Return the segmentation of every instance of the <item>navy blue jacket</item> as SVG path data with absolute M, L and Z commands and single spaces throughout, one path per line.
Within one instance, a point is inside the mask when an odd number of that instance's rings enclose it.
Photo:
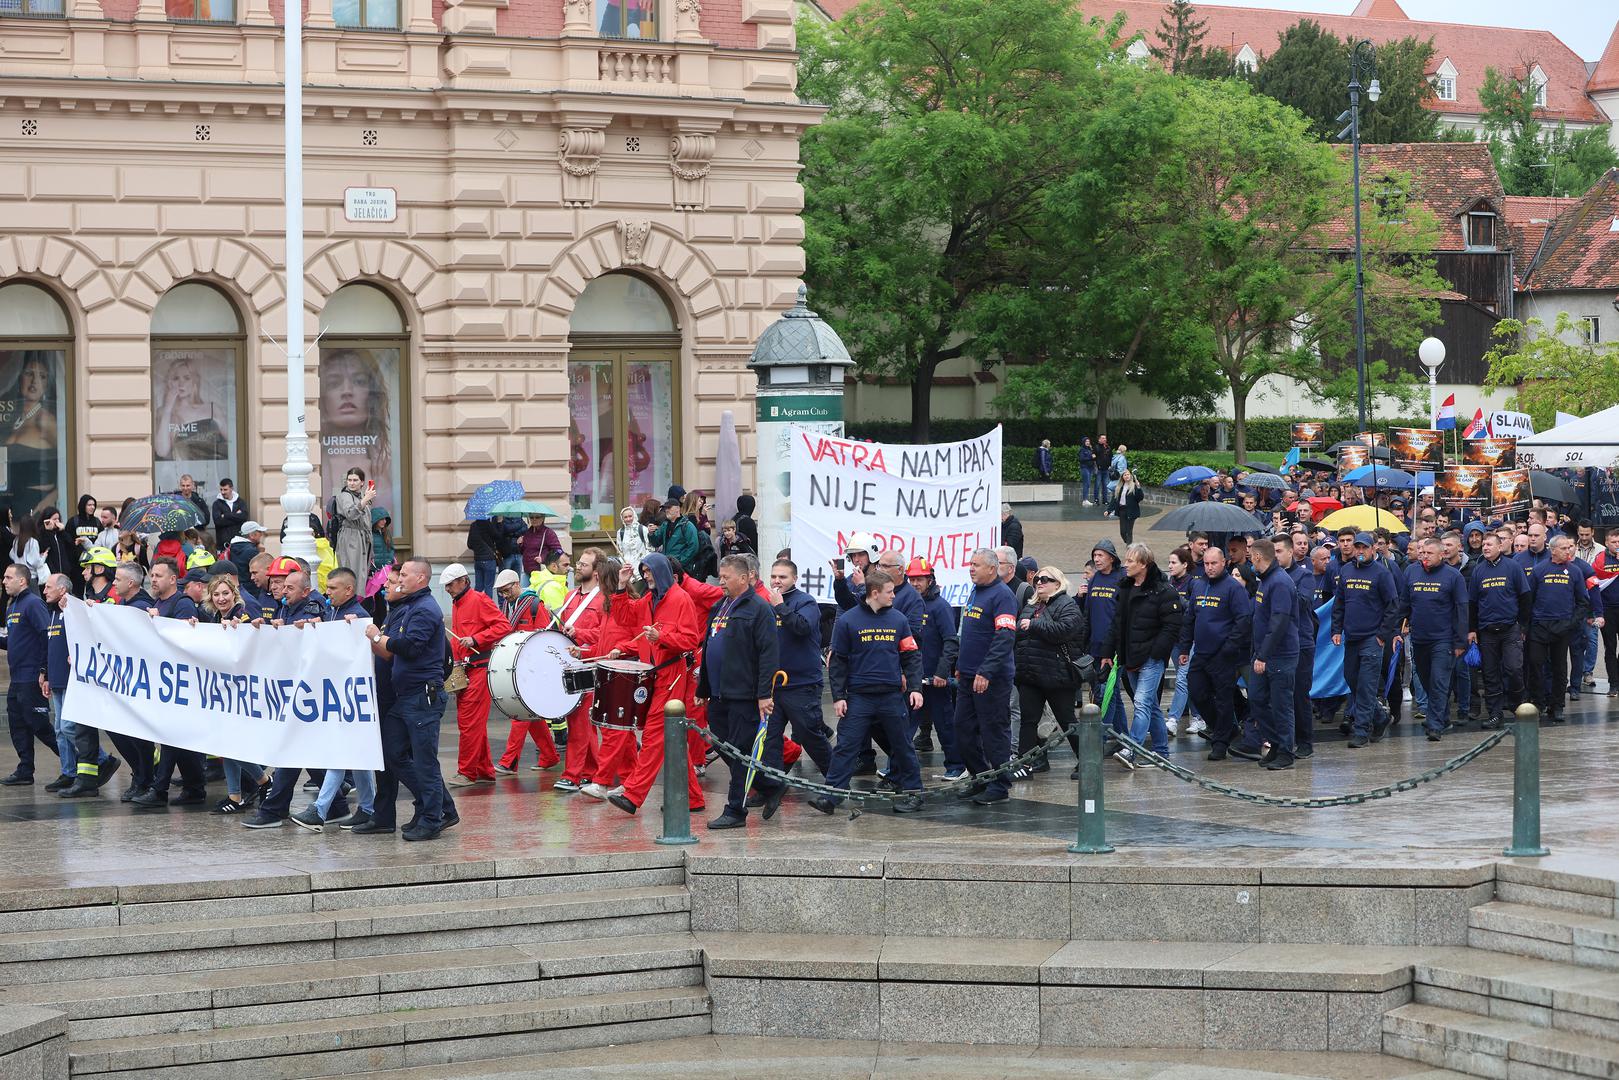
M 1562 565 L 1552 563 L 1549 559 L 1531 569 L 1528 576 L 1531 598 L 1531 621 L 1583 620 L 1590 616 L 1591 604 L 1586 582 L 1591 574 L 1582 572 L 1583 562 L 1575 558 Z
M 1470 628 L 1475 632 L 1482 628 L 1507 626 L 1515 623 L 1526 624 L 1529 620 L 1531 598 L 1527 573 L 1520 562 L 1510 556 L 1502 556 L 1492 563 L 1485 559 L 1475 561 L 1469 583 L 1470 603 Z
M 1195 646 L 1200 656 L 1212 660 L 1228 648 L 1234 660 L 1247 656 L 1247 643 L 1250 639 L 1253 603 L 1241 581 L 1228 572 L 1213 580 L 1203 577 L 1193 582 L 1186 599 L 1186 607 L 1177 653 L 1185 655 Z
M 1011 678 L 1013 674 L 1017 613 L 1015 597 L 1005 584 L 997 580 L 988 586 L 975 586 L 963 611 L 958 643 L 957 670 L 963 678 L 982 674 L 989 678 Z
M 921 595 L 907 580 L 902 578 L 896 586 L 891 606 L 903 614 L 911 626 L 913 637 L 920 639 L 924 625 L 925 603 Z
M 1259 586 L 1255 594 L 1252 627 L 1254 647 L 1253 659 L 1267 663 L 1296 660 L 1299 650 L 1297 624 L 1298 591 L 1290 574 L 1276 562 L 1259 577 Z
M 301 621 L 315 621 L 319 622 L 330 621 L 332 617 L 332 609 L 318 594 L 309 593 L 298 604 L 290 606 L 284 601 L 278 606 L 274 617 L 289 625 Z
M 1409 620 L 1411 639 L 1414 643 L 1433 644 L 1447 643 L 1453 649 L 1466 649 L 1470 619 L 1469 608 L 1469 590 L 1460 573 L 1452 567 L 1442 562 L 1431 573 L 1419 562 L 1413 562 L 1405 570 L 1405 600 L 1404 617 Z
M 1526 572 L 1550 560 L 1550 535 L 1548 535 L 1548 546 L 1542 549 L 1538 554 L 1529 548 L 1522 552 L 1515 552 L 1513 557 Z
M 956 613 L 936 586 L 922 596 L 924 604 L 923 626 L 918 641 L 921 648 L 923 678 L 941 678 L 950 682 L 956 667 L 959 646 Z
M 48 611 L 46 677 L 53 693 L 66 692 L 70 679 L 70 665 L 64 621 L 64 614 L 59 607 Z
M 250 621 L 254 619 L 273 619 L 278 604 L 268 592 L 260 593 L 253 587 L 249 578 L 244 577 L 238 582 L 243 605 L 247 608 Z
M 443 611 L 426 587 L 407 595 L 390 606 L 383 633 L 388 637 L 387 648 L 393 655 L 391 674 L 394 691 L 399 698 L 411 695 L 428 686 L 442 686 L 448 641 L 445 633 Z
M 119 604 L 137 610 L 152 610 L 156 605 L 150 596 L 143 591 L 138 591 L 135 597 L 127 602 L 120 600 Z
M 795 587 L 782 594 L 782 603 L 775 607 L 778 644 L 779 667 L 786 675 L 785 689 L 819 688 L 823 681 L 823 668 L 819 605 L 809 594 Z
M 864 601 L 839 616 L 834 629 L 829 670 L 833 700 L 846 700 L 850 693 L 890 694 L 907 690 L 920 691 L 922 675 L 921 652 L 904 615 L 892 607 L 876 613 Z
M 1089 639 L 1088 648 L 1093 657 L 1099 660 L 1102 656 L 1103 643 L 1112 624 L 1116 605 L 1119 584 L 1126 578 L 1121 567 L 1105 573 L 1096 572 L 1090 580 L 1083 602 L 1089 628 Z
M 726 597 L 717 603 L 708 623 L 697 693 L 699 697 L 727 700 L 762 700 L 773 696 L 773 681 L 779 666 L 778 637 L 774 610 L 750 588 L 734 599 Z
M 1297 592 L 1296 625 L 1299 652 L 1309 652 L 1315 649 L 1319 623 L 1316 609 L 1319 605 L 1315 590 L 1317 576 L 1303 563 L 1296 563 L 1289 571 Z
M 198 617 L 199 612 L 194 602 L 182 591 L 178 589 L 166 599 L 154 599 L 153 605 L 159 617 L 178 619 L 189 619 Z
M 31 589 L 10 600 L 6 616 L 7 635 L 0 643 L 6 649 L 12 683 L 36 682 L 46 660 L 46 638 L 50 617 L 42 599 Z
M 334 608 L 331 616 L 333 621 L 341 621 L 351 614 L 355 615 L 357 621 L 370 621 L 372 617 L 356 596 L 340 608 Z
M 1332 617 L 1333 635 L 1341 635 L 1346 643 L 1375 637 L 1387 642 L 1397 630 L 1402 605 L 1393 575 L 1381 561 L 1371 557 L 1364 566 L 1352 561 L 1343 565 L 1338 584 L 1338 602 L 1334 606 Z

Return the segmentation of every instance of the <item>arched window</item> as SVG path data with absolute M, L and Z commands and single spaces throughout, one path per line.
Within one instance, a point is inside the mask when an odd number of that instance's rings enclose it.
M 0 282 L 0 482 L 0 505 L 18 515 L 34 513 L 43 506 L 60 505 L 68 486 L 70 446 L 67 374 L 70 370 L 73 332 L 66 311 L 50 291 L 27 281 Z
M 205 500 L 211 501 L 224 479 L 240 485 L 244 380 L 241 375 L 244 353 L 243 322 L 233 302 L 213 285 L 185 281 L 166 292 L 151 315 L 152 424 L 155 490 L 177 491 L 183 475 L 192 477 Z
M 643 279 L 628 273 L 609 273 L 592 281 L 578 299 L 571 321 L 569 373 L 571 530 L 583 533 L 608 532 L 616 528 L 616 512 L 626 504 L 638 508 L 651 496 L 661 500 L 676 479 L 681 458 L 678 380 L 680 333 L 675 317 L 662 293 Z
M 342 488 L 345 474 L 357 466 L 376 487 L 373 517 L 381 510 L 391 519 L 391 536 L 408 536 L 409 491 L 407 461 L 410 449 L 401 423 L 409 352 L 409 331 L 401 309 L 386 291 L 367 283 L 350 283 L 332 294 L 321 312 L 316 423 L 321 451 L 322 509 L 329 514 L 333 495 Z

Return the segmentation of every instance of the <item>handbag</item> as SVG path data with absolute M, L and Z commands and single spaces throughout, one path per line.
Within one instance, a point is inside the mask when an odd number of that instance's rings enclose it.
M 1059 654 L 1079 681 L 1079 685 L 1084 686 L 1094 681 L 1096 675 L 1094 659 L 1087 653 L 1082 653 L 1077 660 L 1070 653 L 1067 645 L 1063 644 L 1058 647 Z

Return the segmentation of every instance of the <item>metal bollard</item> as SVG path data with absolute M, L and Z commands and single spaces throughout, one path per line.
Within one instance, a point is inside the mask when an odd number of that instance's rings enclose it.
M 1115 849 L 1107 843 L 1105 833 L 1104 783 L 1102 754 L 1103 740 L 1100 709 L 1093 704 L 1083 706 L 1078 726 L 1078 831 L 1076 842 L 1067 848 L 1072 853 L 1095 854 L 1112 853 Z
M 1513 732 L 1515 744 L 1512 843 L 1502 854 L 1509 857 L 1537 857 L 1549 854 L 1549 849 L 1541 845 L 1540 828 L 1540 782 L 1539 715 L 1534 704 L 1524 703 L 1516 709 Z
M 662 770 L 662 834 L 654 839 L 658 845 L 690 845 L 699 842 L 691 832 L 688 786 L 688 745 L 687 732 L 683 722 L 686 716 L 683 701 L 672 699 L 666 703 L 664 711 L 664 754 Z

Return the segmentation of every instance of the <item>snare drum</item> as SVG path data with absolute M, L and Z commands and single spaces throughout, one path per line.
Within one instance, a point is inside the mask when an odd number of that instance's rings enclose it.
M 644 728 L 649 713 L 654 684 L 652 664 L 629 660 L 602 660 L 597 665 L 596 693 L 591 706 L 591 719 L 593 724 L 605 730 L 638 731 Z
M 514 633 L 501 640 L 491 652 L 488 667 L 488 683 L 495 706 L 509 718 L 521 720 L 559 720 L 569 716 L 595 684 L 595 673 L 593 668 L 570 654 L 571 640 L 561 632 L 546 630 Z

